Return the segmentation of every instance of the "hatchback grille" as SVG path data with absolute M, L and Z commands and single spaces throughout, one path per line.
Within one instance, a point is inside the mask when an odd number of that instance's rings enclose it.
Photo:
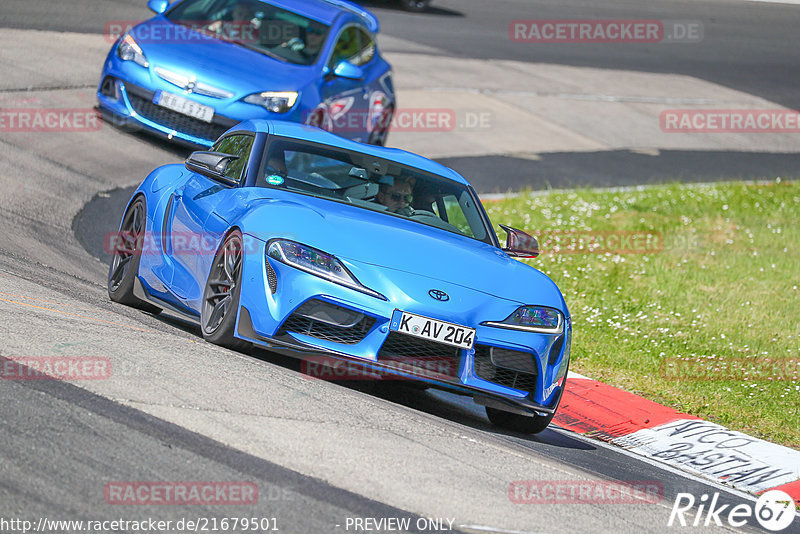
M 214 141 L 232 126 L 234 122 L 221 117 L 215 117 L 215 122 L 209 123 L 178 113 L 153 103 L 151 99 L 144 98 L 129 91 L 128 95 L 131 105 L 136 113 L 147 119 L 172 130 L 185 134 L 210 141 Z
M 378 354 L 378 361 L 390 367 L 411 371 L 421 372 L 433 378 L 458 379 L 461 350 L 455 347 L 418 338 L 391 331 Z
M 475 346 L 475 374 L 480 378 L 500 385 L 533 393 L 535 389 L 538 372 L 534 354 L 530 353 L 480 345 Z

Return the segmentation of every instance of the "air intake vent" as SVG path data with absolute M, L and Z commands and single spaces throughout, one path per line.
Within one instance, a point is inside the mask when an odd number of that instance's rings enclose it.
M 266 265 L 267 279 L 270 290 L 273 295 L 277 292 L 277 277 L 276 273 L 267 260 Z
M 112 77 L 109 76 L 103 79 L 100 89 L 101 94 L 110 98 L 118 98 L 115 81 L 116 80 Z
M 341 344 L 356 344 L 363 340 L 375 324 L 376 320 L 359 312 L 319 300 L 312 299 L 300 306 L 284 323 L 279 331 L 278 336 L 291 332 Z
M 434 378 L 458 381 L 461 350 L 451 346 L 421 339 L 391 331 L 378 354 L 378 361 L 392 367 L 408 371 L 420 372 L 425 375 Z
M 549 365 L 554 365 L 561 353 L 564 341 L 564 335 L 561 335 L 552 346 L 549 355 L 549 359 L 548 361 Z
M 480 378 L 504 386 L 533 393 L 535 389 L 538 370 L 536 363 L 536 354 L 482 345 L 475 345 L 475 374 Z

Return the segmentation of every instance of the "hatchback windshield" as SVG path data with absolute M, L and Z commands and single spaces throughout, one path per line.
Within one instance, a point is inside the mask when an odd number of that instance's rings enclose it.
M 465 185 L 446 178 L 371 156 L 287 139 L 271 141 L 264 171 L 257 181 L 256 186 L 282 189 L 346 203 L 362 208 L 377 211 L 493 244 L 477 201 Z
M 295 13 L 258 0 L 185 0 L 177 5 L 165 15 L 170 21 L 240 45 L 290 63 L 305 65 L 314 64 L 324 44 L 328 32 L 329 26 Z

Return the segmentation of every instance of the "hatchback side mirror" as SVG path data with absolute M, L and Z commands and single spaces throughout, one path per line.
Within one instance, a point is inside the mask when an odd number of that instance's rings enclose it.
M 161 14 L 164 13 L 169 5 L 169 0 L 148 0 L 148 8 L 157 14 Z
M 506 247 L 501 249 L 512 257 L 529 258 L 537 257 L 540 252 L 537 239 L 523 231 L 502 224 L 498 225 L 507 232 L 507 242 Z
M 333 75 L 343 78 L 358 80 L 363 79 L 365 74 L 363 68 L 355 65 L 345 60 L 343 60 L 336 65 L 333 71 Z

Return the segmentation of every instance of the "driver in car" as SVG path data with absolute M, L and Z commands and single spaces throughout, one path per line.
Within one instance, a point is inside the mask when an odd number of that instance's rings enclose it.
M 235 5 L 231 11 L 231 20 L 227 21 L 219 20 L 207 26 L 207 30 L 216 33 L 224 38 L 254 43 L 258 41 L 258 30 L 261 21 L 256 18 L 256 6 L 248 2 L 240 2 Z
M 410 179 L 400 178 L 395 178 L 392 184 L 381 183 L 377 197 L 377 201 L 381 204 L 387 207 L 387 211 L 398 214 L 408 216 L 412 215 L 414 210 L 410 207 L 413 200 L 413 183 Z

